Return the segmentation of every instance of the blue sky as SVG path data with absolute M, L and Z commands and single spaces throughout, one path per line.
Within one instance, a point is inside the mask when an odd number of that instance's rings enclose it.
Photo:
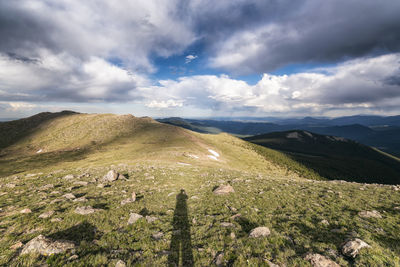
M 400 112 L 400 1 L 394 0 L 381 2 L 373 0 L 341 0 L 331 1 L 305 0 L 295 1 L 221 0 L 217 2 L 209 0 L 170 0 L 121 0 L 117 6 L 105 0 L 90 2 L 59 0 L 56 5 L 44 0 L 0 1 L 0 118 L 21 117 L 44 111 L 56 111 L 67 109 L 83 112 L 108 112 L 160 117 L 175 116 L 191 117 L 236 116 L 336 116 L 360 114 L 394 115 Z

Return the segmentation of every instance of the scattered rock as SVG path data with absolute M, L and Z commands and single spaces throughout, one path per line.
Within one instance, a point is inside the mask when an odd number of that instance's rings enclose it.
M 305 260 L 309 261 L 313 267 L 341 267 L 338 264 L 322 255 L 314 253 L 315 254 L 310 253 L 305 256 Z
M 120 174 L 118 173 L 114 170 L 110 170 L 103 178 L 103 181 L 110 182 L 116 181 L 119 177 Z
M 96 210 L 90 206 L 81 206 L 83 207 L 78 207 L 75 209 L 75 213 L 79 214 L 84 215 L 90 214 L 95 212 Z
M 357 214 L 361 217 L 366 218 L 382 218 L 381 214 L 377 211 L 375 210 L 371 210 L 373 211 L 361 211 Z
M 74 194 L 70 193 L 66 193 L 68 194 L 65 194 L 62 196 L 68 199 L 71 200 L 76 198 Z
M 137 201 L 136 200 L 136 194 L 134 191 L 131 196 L 131 197 L 121 201 L 121 205 L 123 205 Z
M 73 202 L 84 202 L 88 201 L 83 195 L 82 197 L 74 199 Z
M 236 237 L 235 233 L 233 232 L 230 233 L 230 238 L 233 239 L 237 238 Z
M 54 222 L 60 222 L 63 220 L 60 218 L 53 218 L 49 221 Z
M 319 222 L 322 224 L 328 226 L 329 224 L 329 222 L 325 219 L 324 219 Z
M 54 240 L 50 238 L 48 238 L 42 235 L 39 235 L 33 239 L 28 242 L 24 247 L 21 253 L 21 255 L 22 255 L 30 253 L 37 253 L 45 256 L 54 254 L 65 253 L 66 251 L 75 249 L 75 244 L 69 241 L 59 240 Z
M 73 183 L 74 185 L 87 186 L 88 184 L 88 182 L 82 181 L 77 181 Z
M 9 247 L 11 248 L 9 249 L 16 250 L 20 248 L 23 247 L 23 243 L 19 241 L 19 242 L 16 243 Z
M 354 258 L 358 255 L 360 250 L 363 248 L 369 248 L 370 246 L 365 242 L 357 238 L 354 239 L 349 241 L 348 241 L 343 245 L 342 250 L 343 255 Z
M 104 184 L 98 184 L 97 187 L 100 188 L 104 188 Z
M 215 256 L 214 261 L 213 261 L 216 266 L 224 266 L 225 261 L 224 260 L 224 253 L 222 252 L 220 252 Z
M 158 218 L 153 216 L 147 216 L 145 217 L 148 223 L 153 223 L 154 221 L 158 220 Z
M 67 175 L 62 178 L 66 180 L 74 179 L 74 175 L 70 174 Z
M 152 235 L 152 236 L 155 240 L 159 240 L 163 238 L 162 237 L 165 235 L 161 232 L 158 232 Z
M 31 209 L 27 208 L 22 210 L 19 212 L 23 214 L 31 213 L 32 212 Z
M 133 192 L 132 191 L 131 198 L 133 202 L 136 201 L 136 194 L 137 193 Z
M 41 190 L 46 190 L 52 188 L 54 188 L 54 185 L 52 184 L 47 184 L 39 188 Z
M 115 265 L 115 267 L 126 267 L 126 263 L 124 261 L 120 260 L 118 260 L 118 261 Z
M 39 218 L 47 218 L 51 217 L 54 213 L 55 212 L 51 210 L 46 212 L 45 212 L 39 215 Z
M 71 256 L 66 260 L 70 261 L 73 261 L 79 258 L 79 256 L 75 254 Z
M 249 237 L 256 238 L 261 237 L 265 237 L 270 235 L 270 231 L 268 227 L 259 227 L 255 228 L 250 232 Z
M 12 183 L 8 183 L 4 185 L 8 188 L 15 188 L 16 186 L 17 185 Z
M 214 194 L 219 195 L 231 193 L 234 193 L 235 192 L 232 186 L 228 185 L 220 185 L 220 186 L 216 188 L 213 192 Z
M 223 227 L 234 227 L 234 224 L 232 223 L 226 222 L 222 222 L 220 225 Z
M 134 223 L 138 220 L 143 217 L 142 215 L 135 213 L 131 213 L 128 222 L 129 225 Z

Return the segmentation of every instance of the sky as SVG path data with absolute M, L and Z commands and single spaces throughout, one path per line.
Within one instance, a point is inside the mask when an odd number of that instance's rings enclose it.
M 74 0 L 0 0 L 0 118 L 18 118 L 44 111 L 74 110 L 78 112 L 132 114 L 136 116 L 166 117 L 265 116 L 289 117 L 310 116 L 342 116 L 359 114 L 400 115 L 400 0 L 300 0 L 296 1 L 282 0 L 95 0 L 82 1 Z

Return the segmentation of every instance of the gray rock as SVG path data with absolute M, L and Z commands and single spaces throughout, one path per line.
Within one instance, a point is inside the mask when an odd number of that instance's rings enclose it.
M 73 202 L 87 202 L 88 201 L 83 195 L 82 197 L 74 199 Z
M 234 227 L 234 224 L 232 223 L 226 222 L 222 222 L 220 225 L 223 227 Z
M 347 241 L 342 247 L 342 251 L 343 255 L 354 258 L 358 255 L 360 250 L 363 248 L 369 248 L 370 246 L 365 242 L 357 238 L 354 239 L 349 241 Z
M 84 181 L 77 181 L 73 183 L 74 185 L 87 186 L 88 184 L 88 182 Z
M 103 177 L 103 181 L 110 182 L 116 181 L 118 179 L 119 175 L 115 170 L 111 170 Z
M 141 215 L 136 213 L 132 213 L 131 212 L 130 217 L 128 221 L 128 225 L 135 223 L 135 222 L 144 216 Z
M 74 175 L 70 174 L 69 174 L 65 176 L 64 175 L 63 179 L 70 180 L 70 179 L 74 179 Z
M 216 188 L 213 192 L 213 193 L 217 195 L 221 195 L 226 194 L 233 193 L 235 192 L 232 186 L 228 185 L 220 185 L 220 186 Z
M 259 227 L 252 229 L 249 235 L 249 237 L 256 238 L 261 237 L 265 237 L 270 235 L 270 231 L 268 227 Z
M 309 261 L 313 267 L 340 267 L 340 265 L 324 256 L 316 253 L 312 254 L 313 253 L 310 253 L 305 256 L 305 260 Z
M 83 207 L 78 207 L 75 209 L 75 213 L 82 215 L 86 215 L 89 214 L 94 213 L 96 210 L 90 206 L 81 206 Z
M 366 218 L 382 218 L 381 214 L 377 211 L 375 210 L 371 210 L 373 211 L 361 211 L 357 214 L 361 217 Z
M 19 212 L 23 214 L 31 213 L 32 212 L 31 209 L 27 208 L 22 210 Z
M 47 218 L 51 217 L 54 213 L 54 211 L 52 210 L 45 212 L 39 215 L 39 218 Z
M 65 194 L 62 196 L 68 199 L 71 200 L 76 198 L 74 194 L 70 193 L 66 193 L 68 194 Z
M 214 259 L 214 262 L 216 266 L 224 266 L 225 261 L 224 260 L 224 254 L 223 252 L 219 252 Z
M 162 232 L 158 232 L 152 235 L 152 237 L 156 240 L 160 240 L 164 235 Z
M 120 260 L 118 260 L 118 261 L 115 265 L 115 267 L 126 267 L 126 263 L 124 261 Z
M 156 221 L 157 219 L 158 221 L 158 218 L 153 216 L 146 216 L 145 219 L 146 219 L 148 223 L 152 223 Z
M 50 238 L 48 238 L 42 235 L 39 235 L 33 239 L 28 242 L 24 247 L 21 253 L 21 255 L 32 253 L 37 253 L 46 256 L 54 254 L 65 253 L 66 251 L 75 249 L 75 244 L 69 241 L 59 240 L 54 240 Z

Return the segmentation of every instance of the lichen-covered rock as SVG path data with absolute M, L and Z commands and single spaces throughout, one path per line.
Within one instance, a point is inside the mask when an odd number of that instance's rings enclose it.
M 132 213 L 131 212 L 130 217 L 128 221 L 128 224 L 132 224 L 136 222 L 138 220 L 144 216 L 141 215 L 136 213 Z
M 349 241 L 348 241 L 343 245 L 342 250 L 343 255 L 354 258 L 358 255 L 360 250 L 363 248 L 369 248 L 370 246 L 365 242 L 357 238 Z
M 220 185 L 220 186 L 216 188 L 213 192 L 214 194 L 221 195 L 226 194 L 233 193 L 235 192 L 232 186 L 230 185 Z
M 90 206 L 85 206 L 81 207 L 77 207 L 75 210 L 75 213 L 79 214 L 84 215 L 90 214 L 95 212 L 96 210 Z
M 40 235 L 31 240 L 26 244 L 21 252 L 21 255 L 31 253 L 37 253 L 45 256 L 54 254 L 65 253 L 66 251 L 75 249 L 75 244 L 69 241 L 61 240 L 54 240 L 50 238 L 48 238 L 42 235 Z
M 270 235 L 270 231 L 268 227 L 259 227 L 255 228 L 250 232 L 249 237 L 256 238 L 261 237 L 265 237 Z
M 103 177 L 103 181 L 110 182 L 116 181 L 118 179 L 119 175 L 115 170 L 111 170 Z
M 371 210 L 373 211 L 361 211 L 357 214 L 361 217 L 366 218 L 382 218 L 381 214 L 377 211 L 375 210 Z
M 313 254 L 311 253 L 306 255 L 305 260 L 309 261 L 313 267 L 340 267 L 340 265 L 339 265 L 335 262 L 322 255 L 315 253 Z

